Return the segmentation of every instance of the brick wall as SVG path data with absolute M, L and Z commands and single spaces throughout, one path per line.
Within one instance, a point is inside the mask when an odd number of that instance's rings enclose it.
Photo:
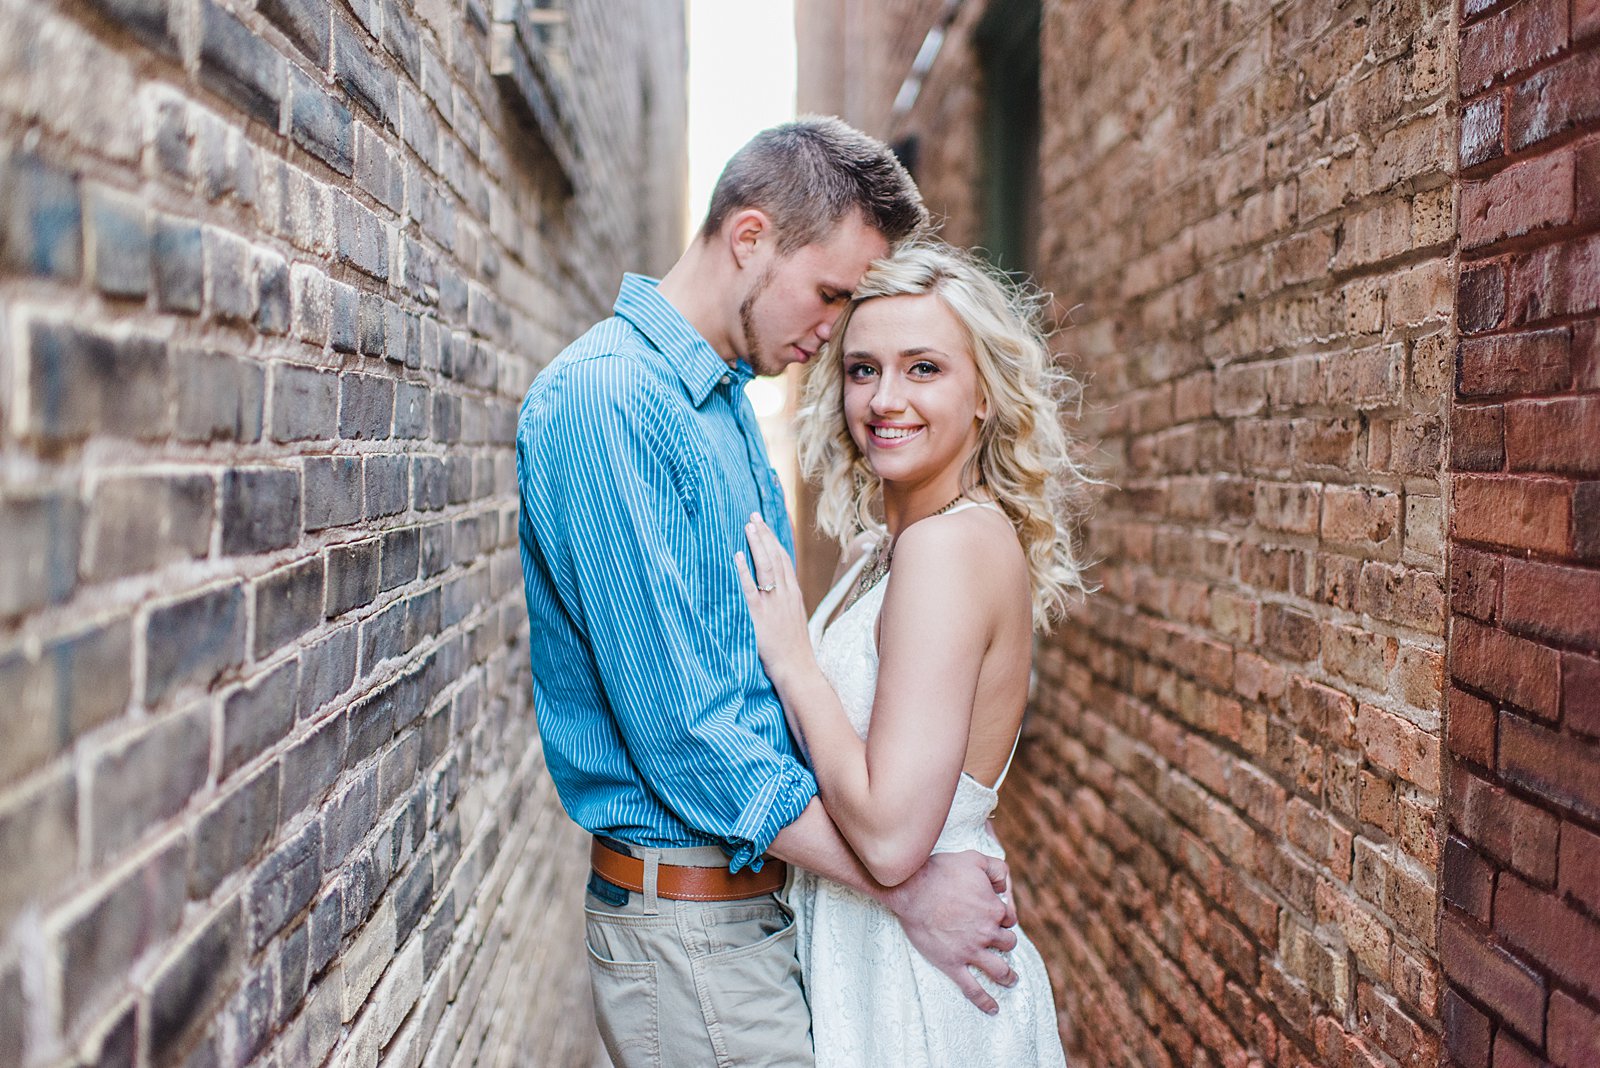
M 496 27 L 518 4 L 441 0 L 0 0 L 0 739 L 0 1065 L 584 1064 L 593 1048 L 581 962 L 581 837 L 558 809 L 532 726 L 510 442 L 519 398 L 534 372 L 569 338 L 606 311 L 622 269 L 663 269 L 678 252 L 683 176 L 683 6 L 574 0 L 548 46 L 531 23 L 508 77 L 491 74 Z
M 1554 1064 L 1569 1068 L 1600 1063 L 1600 685 L 1600 426 L 1600 91 L 1600 10 L 1593 4 L 1523 0 L 1510 4 L 1467 1 L 1460 31 L 1460 256 L 1457 348 L 1450 462 L 1452 467 L 1448 835 L 1443 852 L 1441 954 L 1448 985 L 1443 1010 L 1448 1055 L 1460 1066 Z
M 1438 1060 L 1441 986 L 1436 939 L 1446 614 L 1443 456 L 1453 342 L 1456 11 L 1420 0 L 1334 5 L 1306 0 L 1201 6 L 1151 0 L 1115 5 L 1060 0 L 1043 4 L 1041 283 L 1075 314 L 1057 341 L 1089 388 L 1080 432 L 1100 449 L 1101 471 L 1113 482 L 1086 533 L 1102 590 L 1039 651 L 1037 696 L 1001 817 L 1022 886 L 1023 914 L 1052 969 L 1069 1044 L 1081 1064 L 1432 1064 Z M 913 112 L 873 131 L 893 138 L 917 131 L 939 151 L 917 174 L 931 198 L 946 186 L 939 162 L 975 157 L 978 134 L 943 107 L 966 89 L 943 81 L 972 62 L 961 31 L 977 21 L 967 2 Z M 900 74 L 877 79 L 892 94 Z

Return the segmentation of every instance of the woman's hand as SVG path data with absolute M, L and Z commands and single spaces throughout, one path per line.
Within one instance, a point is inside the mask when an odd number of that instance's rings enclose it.
M 745 527 L 750 550 L 748 565 L 744 553 L 735 553 L 735 564 L 755 629 L 762 664 L 781 697 L 787 684 L 799 673 L 815 667 L 803 602 L 792 562 L 775 535 L 756 513 Z

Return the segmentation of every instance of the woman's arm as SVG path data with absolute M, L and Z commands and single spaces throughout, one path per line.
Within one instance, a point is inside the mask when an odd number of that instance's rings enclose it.
M 755 624 L 764 665 L 799 737 L 809 751 L 827 812 L 876 880 L 891 887 L 906 879 L 925 862 L 946 819 L 965 757 L 979 669 L 993 633 L 995 584 L 984 577 L 985 539 L 979 526 L 953 518 L 908 527 L 896 546 L 894 571 L 881 616 L 880 667 L 869 742 L 861 741 L 812 655 L 791 565 L 772 533 L 757 521 L 748 528 L 755 573 L 772 592 L 760 592 L 741 558 L 737 563 Z

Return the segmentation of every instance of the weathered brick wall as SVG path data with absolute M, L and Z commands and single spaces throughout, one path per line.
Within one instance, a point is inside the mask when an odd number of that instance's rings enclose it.
M 607 308 L 622 269 L 663 269 L 678 252 L 684 163 L 683 6 L 675 3 L 572 0 L 548 89 L 560 112 L 541 136 L 489 68 L 492 22 L 518 5 L 494 0 L 0 0 L 0 1065 L 584 1064 L 593 1048 L 581 947 L 582 841 L 557 806 L 532 727 L 511 438 L 518 401 L 537 367 Z
M 1309 0 L 1200 5 L 1153 0 L 1115 5 L 1062 0 L 1044 5 L 1041 279 L 1063 308 L 1081 304 L 1058 342 L 1089 387 L 1081 433 L 1101 449 L 1101 471 L 1113 482 L 1086 533 L 1102 590 L 1040 650 L 1038 694 L 1001 816 L 1023 888 L 1024 915 L 1053 970 L 1070 1045 L 1083 1063 L 1431 1064 L 1439 1054 L 1440 983 L 1436 956 L 1445 613 L 1443 448 L 1453 337 L 1456 11 L 1419 0 L 1335 5 Z M 975 154 L 977 134 L 932 113 L 877 132 L 893 136 L 920 129 L 945 160 Z M 963 90 L 934 84 L 922 90 L 933 108 Z M 917 175 L 926 190 L 943 188 L 931 162 Z M 965 3 L 955 26 L 975 23 Z
M 1442 867 L 1441 957 L 1449 987 L 1443 1007 L 1447 1050 L 1459 1066 L 1600 1065 L 1600 657 L 1600 340 L 1600 11 L 1591 3 L 1467 1 L 1460 33 L 1460 259 L 1455 402 L 1451 414 L 1451 635 L 1449 659 L 1449 830 Z

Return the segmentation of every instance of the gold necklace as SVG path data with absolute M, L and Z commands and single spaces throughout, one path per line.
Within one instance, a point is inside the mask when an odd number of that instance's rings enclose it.
M 870 551 L 871 555 L 864 566 L 850 595 L 840 610 L 841 614 L 867 593 L 887 575 L 892 561 L 894 539 L 886 532 Z M 965 498 L 965 490 L 945 505 L 923 518 L 929 518 L 946 513 Z

